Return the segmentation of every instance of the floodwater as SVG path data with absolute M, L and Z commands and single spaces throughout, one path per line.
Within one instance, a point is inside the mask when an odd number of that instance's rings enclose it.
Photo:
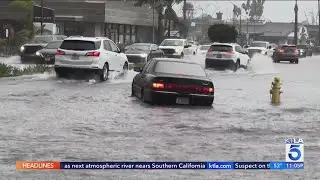
M 111 81 L 101 83 L 94 81 L 57 79 L 54 74 L 49 73 L 36 75 L 0 79 L 0 138 L 0 159 L 1 179 L 96 179 L 132 179 L 143 180 L 172 179 L 176 180 L 195 179 L 203 180 L 208 179 L 228 180 L 232 179 L 251 180 L 275 179 L 280 180 L 313 180 L 320 179 L 320 79 L 320 57 L 302 58 L 299 64 L 280 63 L 275 65 L 268 57 L 260 56 L 253 58 L 249 69 L 236 72 L 207 70 L 216 88 L 215 101 L 212 108 L 176 106 L 153 106 L 144 104 L 139 100 L 131 96 L 131 82 L 136 72 L 129 71 L 123 78 L 113 74 Z M 304 138 L 305 147 L 305 170 L 293 171 L 247 171 L 169 170 L 140 171 L 126 170 L 109 170 L 39 171 L 24 172 L 15 170 L 15 161 L 131 161 L 285 161 L 285 148 L 284 139 L 290 137 Z M 280 106 L 271 106 L 269 93 L 271 82 L 275 76 L 279 76 L 283 84 L 281 102 Z M 188 56 L 187 58 L 203 64 L 203 56 Z M 10 64 L 21 65 L 14 58 L 5 60 Z

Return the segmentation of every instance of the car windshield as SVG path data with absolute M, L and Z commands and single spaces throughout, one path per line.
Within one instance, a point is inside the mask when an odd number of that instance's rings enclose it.
M 267 43 L 261 42 L 254 42 L 249 46 L 254 47 L 267 47 Z
M 150 45 L 144 44 L 133 44 L 131 45 L 127 47 L 126 46 L 126 50 L 138 50 L 145 51 L 150 50 Z
M 55 41 L 48 43 L 46 47 L 44 48 L 49 49 L 58 49 L 62 43 L 62 41 Z
M 233 50 L 232 46 L 226 45 L 212 45 L 210 48 L 211 51 L 225 52 L 229 52 Z
M 202 46 L 201 45 L 200 50 L 209 50 L 210 48 L 210 46 Z
M 206 74 L 202 68 L 199 64 L 186 63 L 182 62 L 174 62 L 160 61 L 156 63 L 155 72 L 158 73 L 177 74 L 187 75 L 188 76 L 193 76 L 206 77 Z
M 165 40 L 159 45 L 164 46 L 183 46 L 183 41 L 181 40 Z
M 99 41 L 94 42 L 94 41 L 75 40 L 64 40 L 60 47 L 60 49 L 70 50 L 81 51 L 96 50 L 100 48 L 101 42 Z
M 44 44 L 48 43 L 53 40 L 51 36 L 36 36 L 29 42 L 31 43 L 40 44 Z

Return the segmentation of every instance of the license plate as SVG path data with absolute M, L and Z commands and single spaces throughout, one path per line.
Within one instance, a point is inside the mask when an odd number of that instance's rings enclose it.
M 189 104 L 189 98 L 182 97 L 178 97 L 177 99 L 176 97 L 176 104 L 180 104 L 187 105 Z
M 217 58 L 222 58 L 222 56 L 223 55 L 219 54 L 218 53 Z
M 45 58 L 45 61 L 50 61 L 52 59 L 49 58 Z
M 79 60 L 79 56 L 77 55 L 72 55 L 72 58 L 70 59 L 75 60 Z

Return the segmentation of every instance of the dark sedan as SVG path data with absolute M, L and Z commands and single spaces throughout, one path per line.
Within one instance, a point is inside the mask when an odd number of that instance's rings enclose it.
M 147 43 L 135 43 L 125 48 L 125 53 L 128 59 L 129 63 L 139 64 L 143 64 L 147 62 L 149 60 L 153 58 L 162 57 L 164 56 L 164 52 L 155 44 Z
M 55 55 L 58 48 L 59 48 L 63 41 L 59 40 L 60 41 L 52 41 L 47 44 L 44 48 L 36 52 L 36 55 L 40 57 L 42 63 L 50 64 L 54 64 L 55 60 Z
M 67 38 L 67 36 L 61 35 L 45 35 L 41 36 L 36 36 L 29 42 L 20 47 L 20 55 L 21 61 L 22 63 L 29 62 L 41 62 L 41 58 L 38 58 L 40 57 L 36 55 L 36 52 L 40 50 L 46 46 L 49 42 L 56 40 L 63 40 Z
M 170 103 L 188 105 L 197 105 L 212 106 L 214 99 L 214 86 L 212 82 L 205 72 L 203 68 L 198 64 L 179 59 L 159 58 L 154 58 L 146 63 L 142 69 L 139 67 L 135 67 L 134 70 L 139 73 L 134 78 L 132 84 L 132 96 L 138 96 L 142 101 L 150 103 Z
M 303 57 L 312 56 L 313 53 L 312 50 L 311 46 L 307 44 L 301 44 L 297 45 L 297 46 L 299 53 L 299 57 Z
M 294 45 L 282 45 L 275 49 L 275 50 L 272 56 L 273 60 L 273 62 L 278 63 L 281 61 L 289 61 L 290 63 L 294 63 L 298 64 L 299 62 L 299 53 L 297 47 Z

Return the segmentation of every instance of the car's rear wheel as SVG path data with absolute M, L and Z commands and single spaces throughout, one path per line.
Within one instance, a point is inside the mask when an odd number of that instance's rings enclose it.
M 67 77 L 68 73 L 62 69 L 60 68 L 55 67 L 54 70 L 55 68 L 56 77 L 61 78 Z
M 299 63 L 299 59 L 296 59 L 294 63 L 297 64 Z
M 237 71 L 240 67 L 240 60 L 237 60 L 236 64 L 235 62 L 234 64 L 233 71 Z
M 124 74 L 127 73 L 127 72 L 129 68 L 128 63 L 126 61 L 125 64 L 123 66 L 123 72 Z
M 108 80 L 109 74 L 109 67 L 107 63 L 105 64 L 104 65 L 102 70 L 100 70 L 99 77 L 100 75 L 100 80 L 103 81 L 104 81 Z
M 290 62 L 292 65 L 295 61 L 296 60 L 290 60 Z
M 214 99 L 213 97 L 212 99 L 208 99 L 203 101 L 200 105 L 203 106 L 212 106 Z
M 180 58 L 183 59 L 184 57 L 184 53 L 181 53 Z
M 134 97 L 135 95 L 133 87 L 133 83 L 132 82 L 131 91 L 131 96 Z

